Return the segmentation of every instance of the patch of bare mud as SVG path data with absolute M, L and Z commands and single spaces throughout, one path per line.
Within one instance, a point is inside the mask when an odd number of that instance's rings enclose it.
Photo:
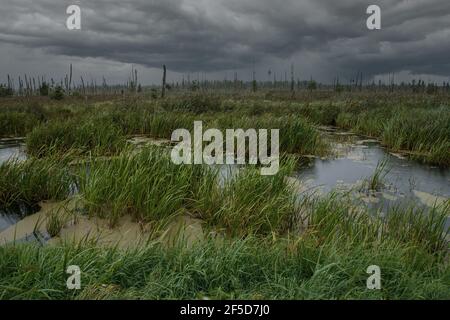
M 120 217 L 116 227 L 110 228 L 109 220 L 96 217 L 91 217 L 78 213 L 83 205 L 79 198 L 73 198 L 60 202 L 40 202 L 41 210 L 33 215 L 28 216 L 0 233 L 0 245 L 26 239 L 36 234 L 37 232 L 48 235 L 48 228 L 51 217 L 56 212 L 62 220 L 62 226 L 57 236 L 53 237 L 46 242 L 49 245 L 60 245 L 66 243 L 74 243 L 87 242 L 106 247 L 131 248 L 140 246 L 152 241 L 159 241 L 169 246 L 181 241 L 188 246 L 204 238 L 201 220 L 192 218 L 188 216 L 179 216 L 170 221 L 165 230 L 157 230 L 150 224 L 143 224 L 132 220 L 130 216 Z M 155 238 L 159 233 L 163 234 L 159 238 Z

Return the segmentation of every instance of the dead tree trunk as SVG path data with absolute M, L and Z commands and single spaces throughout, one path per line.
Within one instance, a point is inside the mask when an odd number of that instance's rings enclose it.
M 72 64 L 70 64 L 70 69 L 68 83 L 68 90 L 69 96 L 71 92 L 72 76 Z
M 166 67 L 167 66 L 163 65 L 163 74 L 162 85 L 161 98 L 164 98 L 165 97 L 166 81 Z

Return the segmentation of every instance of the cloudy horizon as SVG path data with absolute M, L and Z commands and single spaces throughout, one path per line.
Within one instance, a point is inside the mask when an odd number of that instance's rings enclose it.
M 304 80 L 312 77 L 320 82 L 329 83 L 337 76 L 344 82 L 354 77 L 357 72 L 362 72 L 365 79 L 386 80 L 387 74 L 394 73 L 396 81 L 409 81 L 414 78 L 429 81 L 450 81 L 450 0 L 362 0 L 342 0 L 338 2 L 319 0 L 100 0 L 89 1 L 15 0 L 4 4 L 0 13 L 0 83 L 5 81 L 6 74 L 17 76 L 25 74 L 61 78 L 67 72 L 69 64 L 73 64 L 75 81 L 81 77 L 101 80 L 104 76 L 109 83 L 120 83 L 126 81 L 133 65 L 138 71 L 141 84 L 159 83 L 163 64 L 168 65 L 169 81 L 178 81 L 189 74 L 192 79 L 233 79 L 235 71 L 240 79 L 249 80 L 255 68 L 257 80 L 273 79 L 274 73 L 279 80 L 287 73 L 289 78 L 291 65 L 294 65 L 295 77 Z M 371 4 L 379 5 L 382 11 L 382 29 L 374 31 L 366 28 L 366 9 Z M 72 4 L 80 5 L 82 30 L 70 30 L 66 29 L 66 8 Z

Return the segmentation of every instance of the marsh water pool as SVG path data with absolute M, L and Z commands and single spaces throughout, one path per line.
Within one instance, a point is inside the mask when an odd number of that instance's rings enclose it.
M 19 158 L 17 159 L 22 160 L 26 159 L 25 146 L 24 142 L 24 138 L 7 138 L 5 139 L 0 139 L 0 164 L 12 158 Z
M 362 137 L 344 132 L 328 133 L 332 143 L 334 156 L 327 158 L 315 158 L 308 167 L 299 171 L 297 177 L 323 193 L 327 193 L 336 188 L 340 189 L 354 185 L 373 174 L 378 164 L 385 160 L 386 165 L 383 191 L 398 196 L 416 198 L 425 200 L 423 194 L 427 193 L 438 198 L 450 198 L 450 170 L 422 164 L 408 159 L 403 155 L 389 152 L 375 140 Z
M 351 193 L 353 198 L 369 208 L 382 212 L 395 205 L 406 205 L 425 208 L 431 208 L 448 202 L 450 198 L 450 169 L 445 169 L 423 164 L 409 159 L 401 154 L 389 152 L 376 140 L 337 130 L 327 130 L 325 134 L 333 147 L 333 156 L 326 158 L 316 158 L 310 161 L 307 166 L 297 171 L 296 178 L 304 184 L 303 188 L 307 194 L 322 195 L 332 192 Z M 373 175 L 378 165 L 383 162 L 387 163 L 381 179 L 382 185 L 378 191 L 362 191 L 364 182 Z M 447 218 L 446 227 L 450 226 L 450 218 Z

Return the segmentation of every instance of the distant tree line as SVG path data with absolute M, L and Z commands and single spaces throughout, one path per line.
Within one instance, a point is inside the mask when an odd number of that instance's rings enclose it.
M 348 78 L 344 81 L 338 76 L 334 78 L 332 84 L 325 84 L 318 82 L 311 76 L 309 80 L 301 80 L 295 77 L 294 67 L 292 64 L 289 80 L 287 73 L 277 75 L 269 69 L 267 73 L 268 79 L 260 82 L 256 78 L 256 73 L 253 69 L 251 81 L 240 80 L 236 71 L 232 80 L 225 79 L 221 80 L 208 80 L 204 75 L 200 80 L 200 73 L 197 73 L 197 79 L 191 79 L 191 74 L 182 77 L 182 81 L 168 82 L 166 76 L 166 66 L 163 66 L 163 80 L 161 85 L 143 87 L 138 80 L 138 71 L 133 66 L 130 75 L 125 83 L 112 85 L 107 83 L 104 76 L 100 85 L 93 79 L 87 81 L 81 76 L 79 81 L 75 83 L 73 79 L 72 65 L 70 65 L 68 74 L 58 81 L 51 78 L 47 80 L 45 77 L 32 77 L 25 74 L 24 77 L 19 76 L 17 81 L 7 74 L 7 83 L 0 83 L 0 97 L 17 96 L 48 96 L 53 99 L 61 100 L 68 95 L 77 96 L 100 95 L 111 95 L 138 94 L 144 92 L 149 92 L 151 97 L 155 99 L 160 97 L 164 98 L 166 91 L 174 90 L 179 91 L 212 91 L 217 90 L 234 91 L 247 90 L 254 92 L 261 90 L 284 90 L 293 92 L 303 90 L 307 91 L 324 90 L 339 92 L 366 91 L 408 91 L 416 93 L 436 94 L 440 92 L 450 93 L 450 83 L 445 81 L 441 84 L 430 82 L 426 83 L 421 79 L 408 82 L 395 83 L 393 75 L 389 75 L 388 83 L 378 81 L 364 82 L 363 73 L 359 71 L 355 77 Z

